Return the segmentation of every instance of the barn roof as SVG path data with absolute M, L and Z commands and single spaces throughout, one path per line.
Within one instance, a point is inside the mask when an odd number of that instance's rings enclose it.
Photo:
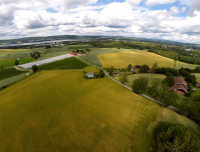
M 174 84 L 186 84 L 187 86 L 187 82 L 181 77 L 177 77 L 175 78 L 174 79 Z
M 183 85 L 175 85 L 171 87 L 170 86 L 170 90 L 182 90 L 186 93 L 188 93 L 188 92 L 187 88 Z

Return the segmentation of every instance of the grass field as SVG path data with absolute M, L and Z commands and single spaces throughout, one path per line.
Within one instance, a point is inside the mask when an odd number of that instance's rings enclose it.
M 196 123 L 184 116 L 178 114 L 172 110 L 170 109 L 165 108 L 163 111 L 163 117 L 162 121 L 164 122 L 177 123 L 182 124 L 187 127 L 191 129 L 195 134 L 198 138 L 199 140 L 200 138 L 200 128 Z
M 182 67 L 191 69 L 195 69 L 195 67 L 200 66 L 200 65 L 192 64 L 182 62 L 178 61 L 175 61 L 175 69 L 180 69 Z
M 146 74 L 134 74 L 128 75 L 128 81 L 127 85 L 131 87 L 133 83 L 134 80 L 140 78 L 141 77 L 145 77 L 151 79 L 157 78 L 158 79 L 162 80 L 166 78 L 166 76 L 165 75 L 157 74 L 148 73 Z M 116 76 L 115 79 L 119 81 L 120 76 Z
M 128 66 L 128 64 L 136 65 L 140 65 L 147 64 L 151 68 L 154 63 L 157 62 L 159 67 L 169 67 L 174 68 L 174 60 L 167 58 L 161 56 L 156 54 L 144 51 L 122 51 L 124 52 L 113 53 L 101 55 L 98 55 L 98 57 L 101 63 L 104 67 L 114 66 L 116 68 L 127 68 Z
M 27 74 L 25 73 L 23 74 L 22 74 L 8 78 L 0 81 L 0 88 L 6 86 L 10 85 L 11 84 L 15 83 L 21 80 L 26 77 L 27 77 Z
M 11 67 L 15 65 L 15 60 L 17 59 L 4 59 L 0 60 L 0 67 L 2 64 L 4 68 L 9 67 Z M 19 60 L 19 64 L 22 64 L 27 63 L 33 61 L 35 61 L 35 59 L 31 58 L 20 58 Z
M 101 63 L 98 58 L 97 55 L 112 53 L 118 52 L 129 51 L 140 51 L 136 49 L 125 49 L 109 48 L 97 48 L 90 45 L 70 45 L 69 48 L 70 51 L 74 50 L 79 49 L 79 50 L 88 48 L 92 51 L 88 54 L 90 55 L 82 56 L 81 57 L 83 58 L 90 61 L 91 62 L 95 63 L 96 64 L 101 65 Z M 142 51 L 146 51 L 148 50 L 144 50 Z
M 6 79 L 11 77 L 25 73 L 27 71 L 19 71 L 14 68 L 7 68 L 5 69 L 0 69 L 0 80 Z
M 7 51 L 7 52 L 20 51 L 25 51 L 29 49 L 0 49 L 0 53 L 2 50 L 2 52 Z
M 149 146 L 151 138 L 152 129 L 161 118 L 161 109 L 159 105 L 153 103 L 146 99 L 135 94 L 114 82 L 108 78 L 87 80 L 82 80 L 83 70 L 57 70 L 59 71 L 45 71 L 39 72 L 24 80 L 0 92 L 0 152 L 15 151 L 23 151 L 35 152 L 46 151 L 50 152 L 61 151 L 104 151 L 108 152 L 119 151 L 124 151 L 145 152 L 149 151 Z M 89 71 L 94 69 L 88 65 L 84 70 Z
M 192 75 L 195 75 L 197 79 L 196 79 L 199 84 L 200 82 L 200 73 L 192 73 Z
M 46 64 L 39 66 L 39 70 L 51 70 L 66 69 L 82 69 L 88 66 L 87 64 L 86 64 L 74 57 L 69 57 L 71 58 L 68 58 L 61 60 Z

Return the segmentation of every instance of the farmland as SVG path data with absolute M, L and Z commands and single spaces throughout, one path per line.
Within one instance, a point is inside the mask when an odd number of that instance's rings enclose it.
M 19 71 L 13 68 L 8 68 L 6 69 L 0 69 L 0 80 L 6 79 L 11 77 L 25 73 L 25 71 Z
M 15 65 L 15 60 L 17 59 L 4 59 L 0 60 L 0 67 L 2 65 L 4 68 L 9 67 L 11 67 Z M 32 58 L 21 58 L 18 60 L 20 65 L 21 64 L 22 64 L 30 62 L 36 60 Z
M 104 55 L 98 55 L 98 57 L 101 63 L 104 67 L 114 66 L 116 68 L 127 68 L 128 64 L 136 65 L 140 65 L 147 64 L 151 68 L 154 63 L 157 62 L 159 67 L 169 67 L 174 68 L 174 60 L 164 57 L 161 56 L 156 54 L 144 51 L 122 51 L 124 52 L 112 53 Z
M 194 68 L 200 65 L 195 64 L 191 64 L 178 61 L 175 61 L 175 69 L 180 69 L 182 66 L 183 68 L 196 69 Z
M 128 75 L 128 83 L 127 84 L 130 88 L 132 85 L 134 80 L 140 78 L 141 77 L 145 77 L 149 79 L 154 79 L 154 78 L 162 80 L 166 78 L 166 76 L 165 75 L 157 74 L 148 73 L 146 74 L 134 74 Z M 118 80 L 119 80 L 120 76 L 116 76 L 115 79 Z
M 86 65 L 88 64 L 86 64 L 74 57 L 70 57 L 70 58 L 63 59 L 61 60 L 46 64 L 39 66 L 39 70 L 51 70 L 66 69 L 82 69 L 88 66 Z
M 151 138 L 152 130 L 156 124 L 161 118 L 161 108 L 157 105 L 129 91 L 108 78 L 88 80 L 82 79 L 82 70 L 59 70 L 57 71 L 45 71 L 39 72 L 24 80 L 0 92 L 0 135 L 0 151 L 37 151 L 131 151 L 149 151 L 149 146 Z M 84 69 L 87 73 L 94 69 L 89 66 Z

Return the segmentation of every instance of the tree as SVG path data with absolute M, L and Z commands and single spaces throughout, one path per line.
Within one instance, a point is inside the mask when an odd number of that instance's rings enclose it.
M 155 73 L 155 72 L 158 67 L 158 66 L 157 62 L 155 62 L 152 67 L 151 69 L 151 73 Z
M 105 74 L 103 70 L 101 68 L 99 71 L 99 76 L 100 78 L 104 78 L 105 76 Z
M 32 67 L 32 71 L 35 72 L 39 69 L 38 68 L 37 65 L 33 65 Z
M 127 83 L 128 81 L 128 74 L 127 73 L 123 73 L 125 74 L 121 75 L 119 81 L 123 84 Z
M 1 65 L 0 68 L 3 69 L 3 65 Z
M 200 73 L 200 66 L 197 66 L 195 69 L 195 73 Z
M 190 74 L 186 76 L 185 81 L 187 81 L 187 82 L 192 84 L 195 85 L 196 83 L 196 79 L 195 75 L 192 75 Z
M 162 81 L 170 87 L 174 85 L 174 77 L 172 76 L 168 76 Z
M 140 77 L 140 78 L 133 81 L 132 88 L 133 92 L 134 92 L 138 94 L 140 94 L 146 92 L 149 81 L 148 79 L 144 77 Z
M 45 49 L 48 49 L 52 47 L 50 45 L 46 45 Z
M 127 70 L 130 71 L 131 71 L 132 66 L 133 65 L 129 64 Z
M 19 61 L 17 60 L 15 60 L 15 65 L 18 66 L 19 65 Z
M 107 68 L 107 70 L 110 76 L 113 76 L 114 68 L 113 66 L 109 66 L 111 67 Z
M 148 69 L 149 69 L 148 65 L 145 64 L 140 68 L 139 73 L 147 73 Z
M 198 150 L 199 144 L 196 140 L 194 133 L 181 124 L 178 124 L 164 123 L 160 129 L 156 140 L 157 144 L 156 151 L 159 152 L 189 152 Z

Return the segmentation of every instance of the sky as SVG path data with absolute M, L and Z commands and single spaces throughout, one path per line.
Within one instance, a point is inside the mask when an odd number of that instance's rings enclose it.
M 122 36 L 155 39 L 161 39 L 177 41 L 187 43 L 196 43 L 200 44 L 200 0 L 41 0 L 0 0 L 0 39 L 9 39 L 27 37 L 63 35 L 89 35 L 112 36 Z

